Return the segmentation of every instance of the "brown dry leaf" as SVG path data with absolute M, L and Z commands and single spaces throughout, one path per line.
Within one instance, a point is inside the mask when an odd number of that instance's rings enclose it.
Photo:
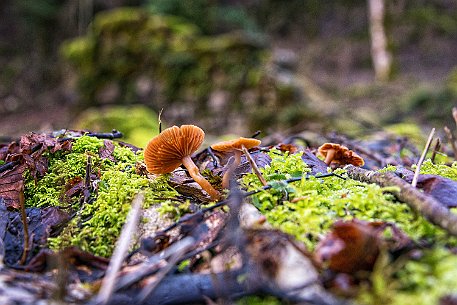
M 58 262 L 58 257 L 60 256 L 70 269 L 72 276 L 84 282 L 91 282 L 98 279 L 103 276 L 108 266 L 109 260 L 105 258 L 99 257 L 87 252 L 85 252 L 75 247 L 69 247 L 57 253 L 55 253 L 49 250 L 45 249 L 39 252 L 24 268 L 26 271 L 35 272 L 40 272 L 59 267 Z
M 36 180 L 42 177 L 46 174 L 48 167 L 48 160 L 41 155 L 46 151 L 55 152 L 59 150 L 67 150 L 71 149 L 71 145 L 70 141 L 64 141 L 60 142 L 56 139 L 46 134 L 38 134 L 32 133 L 21 137 L 19 144 L 12 142 L 6 150 L 2 150 L 2 157 L 8 162 L 12 162 L 10 164 L 12 168 L 0 173 L 0 198 L 4 198 L 6 208 L 19 209 L 19 190 L 23 188 L 23 172 L 27 169 L 32 177 Z
M 28 229 L 30 236 L 30 240 L 29 249 L 27 257 L 28 262 L 47 242 L 48 237 L 55 234 L 61 227 L 69 221 L 70 215 L 64 211 L 56 207 L 49 207 L 44 209 L 36 208 L 27 208 L 26 212 L 28 223 Z M 23 252 L 24 231 L 21 217 L 18 211 L 7 210 L 6 206 L 0 202 L 0 228 L 0 238 L 3 242 L 4 252 L 4 261 L 7 266 L 15 266 L 22 256 Z
M 6 160 L 7 156 L 13 154 L 18 154 L 20 151 L 19 143 L 15 141 L 14 141 L 7 145 L 3 145 L 0 149 L 0 160 Z
M 457 207 L 457 181 L 456 181 L 440 176 L 428 174 L 422 174 L 418 176 L 417 188 L 422 189 L 424 193 L 428 194 L 432 196 L 443 205 L 449 208 L 453 207 Z M 399 167 L 395 173 L 410 184 L 412 180 L 415 173 L 405 168 Z
M 26 167 L 23 163 L 22 165 L 17 166 L 10 170 L 0 173 L 0 198 L 3 198 L 4 203 L 7 209 L 17 209 L 20 207 L 19 196 L 19 191 L 23 189 L 23 173 Z
M 84 180 L 80 177 L 78 176 L 68 180 L 65 186 L 65 194 L 64 198 L 68 199 L 74 196 L 79 194 L 84 190 L 85 186 Z
M 326 164 L 316 156 L 308 150 L 304 150 L 303 153 L 302 158 L 303 162 L 305 162 L 308 167 L 311 168 L 311 173 L 312 175 L 323 174 L 327 173 L 327 164 Z
M 317 245 L 315 253 L 316 260 L 323 265 L 327 265 L 328 268 L 336 272 L 349 273 L 353 273 L 362 270 L 372 270 L 377 258 L 383 241 L 380 234 L 386 226 L 379 226 L 379 223 L 372 224 L 355 219 L 351 221 L 338 221 L 334 224 L 331 232 L 327 234 L 323 240 Z
M 104 159 L 108 159 L 114 162 L 115 160 L 114 156 L 112 155 L 114 151 L 115 147 L 113 142 L 109 140 L 104 140 L 104 146 L 99 149 L 99 154 L 100 158 Z
M 420 175 L 418 179 L 417 187 L 423 189 L 425 193 L 429 194 L 432 196 L 445 206 L 449 208 L 453 207 L 457 207 L 457 181 L 456 181 L 439 176 L 431 175 Z

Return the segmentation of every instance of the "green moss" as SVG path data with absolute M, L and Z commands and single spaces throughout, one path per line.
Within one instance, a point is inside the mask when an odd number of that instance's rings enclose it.
M 457 256 L 445 249 L 441 248 L 424 250 L 420 258 L 406 261 L 399 265 L 394 266 L 384 266 L 384 268 L 378 268 L 374 275 L 378 280 L 382 282 L 382 288 L 378 293 L 374 293 L 373 288 L 368 288 L 359 295 L 358 299 L 360 304 L 387 304 L 391 305 L 412 304 L 421 305 L 438 304 L 440 298 L 448 294 L 452 294 L 457 286 Z
M 183 202 L 185 203 L 173 202 L 169 201 L 164 203 L 158 208 L 158 212 L 162 215 L 167 215 L 177 220 L 182 216 L 187 213 L 191 213 L 190 207 L 190 203 L 189 201 Z
M 334 222 L 338 219 L 348 220 L 356 218 L 368 221 L 382 221 L 393 222 L 414 239 L 438 239 L 447 237 L 444 232 L 413 212 L 407 205 L 395 201 L 393 196 L 384 189 L 374 184 L 368 184 L 349 179 L 343 180 L 337 177 L 322 178 L 320 179 L 313 177 L 289 184 L 279 182 L 292 177 L 304 176 L 309 170 L 301 159 L 299 154 L 289 156 L 280 154 L 276 151 L 271 151 L 270 155 L 272 159 L 271 165 L 263 169 L 264 176 L 269 183 L 273 183 L 274 187 L 267 191 L 263 191 L 253 196 L 252 201 L 265 215 L 272 225 L 294 236 L 312 248 L 316 245 L 319 236 L 326 233 Z M 244 177 L 243 181 L 248 190 L 260 189 L 261 185 L 255 175 L 249 174 Z M 344 174 L 344 170 L 339 169 L 337 173 Z
M 242 298 L 236 302 L 236 304 L 241 305 L 249 304 L 250 305 L 280 305 L 284 303 L 279 300 L 280 299 L 270 296 L 248 296 Z
M 452 165 L 450 166 L 443 164 L 435 164 L 430 161 L 432 160 L 428 160 L 424 161 L 421 167 L 421 174 L 430 174 L 439 175 L 453 180 L 457 180 L 457 161 L 452 163 Z
M 128 148 L 122 147 L 115 143 L 115 149 L 113 153 L 114 161 L 100 158 L 98 151 L 104 145 L 104 141 L 93 137 L 83 136 L 74 141 L 71 152 L 51 154 L 49 156 L 49 169 L 47 174 L 35 183 L 31 177 L 27 177 L 26 182 L 25 194 L 27 206 L 45 207 L 50 206 L 63 206 L 75 215 L 59 237 L 49 239 L 49 246 L 53 249 L 59 249 L 71 245 L 75 245 L 86 251 L 105 257 L 110 256 L 128 212 L 133 198 L 138 192 L 143 191 L 145 195 L 144 208 L 162 202 L 164 198 L 173 198 L 177 196 L 177 192 L 168 185 L 166 177 L 160 177 L 152 181 L 144 176 L 138 175 L 135 170 L 136 163 L 143 158 L 141 152 L 135 153 Z M 72 180 L 83 180 L 86 174 L 86 167 L 89 155 L 91 159 L 91 175 L 96 177 L 91 180 L 91 196 L 87 202 L 82 203 L 82 195 L 66 198 L 65 193 Z
M 387 255 L 381 255 L 374 272 L 371 275 L 371 285 L 363 286 L 357 299 L 359 303 L 372 305 L 383 304 L 437 304 L 440 297 L 453 291 L 457 284 L 457 256 L 445 249 L 447 245 L 456 245 L 456 239 L 450 237 L 442 230 L 429 223 L 422 217 L 414 213 L 407 205 L 397 202 L 387 189 L 376 185 L 363 183 L 350 179 L 343 180 L 337 177 L 319 178 L 312 177 L 288 184 L 281 182 L 282 180 L 306 174 L 309 170 L 302 161 L 299 153 L 291 156 L 280 154 L 276 149 L 269 152 L 272 163 L 262 170 L 264 176 L 273 187 L 269 190 L 260 192 L 252 197 L 252 201 L 266 217 L 273 226 L 294 236 L 305 243 L 310 249 L 314 248 L 321 236 L 327 233 L 334 222 L 339 219 L 349 220 L 354 218 L 370 221 L 382 221 L 394 223 L 414 240 L 428 240 L 434 247 L 428 250 L 423 250 L 423 255 L 418 259 L 400 259 L 392 263 Z M 456 179 L 457 162 L 450 166 L 433 164 L 427 160 L 422 167 L 422 173 L 437 174 Z M 261 189 L 261 185 L 255 175 L 249 174 L 243 178 L 243 184 L 249 190 Z M 395 167 L 389 166 L 381 171 L 394 171 Z M 334 172 L 344 176 L 344 170 L 339 169 Z

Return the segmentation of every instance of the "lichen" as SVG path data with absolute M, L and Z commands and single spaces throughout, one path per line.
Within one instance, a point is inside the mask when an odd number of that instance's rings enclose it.
M 130 149 L 114 143 L 115 148 L 112 154 L 114 161 L 99 156 L 99 149 L 104 146 L 104 141 L 93 137 L 84 136 L 74 140 L 71 152 L 60 152 L 53 154 L 48 154 L 49 164 L 48 174 L 35 182 L 29 175 L 26 180 L 25 194 L 27 206 L 43 207 L 52 206 L 62 206 L 75 215 L 59 236 L 48 240 L 50 248 L 57 249 L 72 245 L 78 246 L 83 250 L 91 252 L 97 255 L 108 257 L 111 255 L 115 242 L 125 221 L 133 197 L 140 191 L 145 193 L 144 208 L 165 200 L 161 198 L 173 198 L 177 197 L 177 192 L 169 186 L 166 179 L 162 177 L 152 180 L 136 173 L 136 163 L 143 159 L 141 152 L 135 153 Z M 91 183 L 91 194 L 86 203 L 82 201 L 83 194 L 69 198 L 65 196 L 66 189 L 73 179 L 85 179 L 87 164 L 90 155 Z

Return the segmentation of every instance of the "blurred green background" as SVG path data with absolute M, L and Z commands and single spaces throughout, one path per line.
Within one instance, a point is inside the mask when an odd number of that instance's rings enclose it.
M 149 0 L 139 1 L 115 0 L 107 1 L 85 0 L 60 1 L 56 0 L 5 0 L 0 2 L 0 66 L 0 136 L 16 136 L 28 131 L 47 131 L 65 128 L 86 128 L 95 131 L 109 131 L 115 127 L 126 134 L 126 140 L 141 146 L 157 131 L 158 112 L 163 108 L 162 119 L 165 125 L 192 123 L 200 125 L 210 134 L 218 135 L 232 133 L 248 136 L 258 130 L 268 135 L 279 131 L 287 134 L 307 129 L 318 132 L 336 131 L 356 135 L 396 123 L 410 122 L 423 127 L 453 125 L 451 110 L 457 102 L 457 2 L 448 0 L 415 1 L 411 0 L 395 1 L 386 0 L 384 26 L 393 63 L 389 79 L 381 82 L 375 79 L 370 51 L 370 38 L 367 2 L 346 0 L 327 1 L 233 0 Z

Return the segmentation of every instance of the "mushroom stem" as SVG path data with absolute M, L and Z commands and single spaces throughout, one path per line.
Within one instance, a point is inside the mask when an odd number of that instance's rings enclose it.
M 335 155 L 335 149 L 329 149 L 325 158 L 324 163 L 326 163 L 328 165 L 331 163 Z
M 212 200 L 219 200 L 221 196 L 219 192 L 215 189 L 212 186 L 200 173 L 197 166 L 195 164 L 192 160 L 190 156 L 185 156 L 182 160 L 182 164 L 185 166 L 189 173 L 192 178 L 201 186 L 203 190 L 207 192 Z
M 261 173 L 257 165 L 250 154 L 248 150 L 243 146 L 242 147 L 242 151 L 249 162 L 251 166 L 252 170 L 258 178 L 264 187 L 265 186 L 267 185 L 267 182 Z
M 240 165 L 241 161 L 241 151 L 237 150 L 234 150 L 234 160 L 230 165 L 224 175 L 222 181 L 222 187 L 225 189 L 229 189 L 230 185 L 230 180 L 232 177 L 236 168 Z

